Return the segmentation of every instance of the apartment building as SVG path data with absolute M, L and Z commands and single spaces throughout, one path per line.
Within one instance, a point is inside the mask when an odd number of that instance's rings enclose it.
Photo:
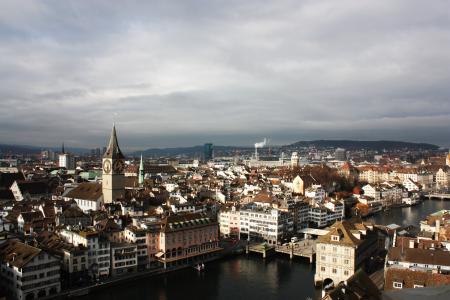
M 317 203 L 310 206 L 309 211 L 308 221 L 313 227 L 317 227 L 319 228 L 327 226 L 337 221 L 341 221 L 344 217 L 345 212 L 344 207 L 344 203 L 333 199 L 329 199 L 323 203 L 317 204 Z
M 0 285 L 12 298 L 20 300 L 28 300 L 42 298 L 59 293 L 61 289 L 60 278 L 60 263 L 59 259 L 40 249 L 23 243 L 17 240 L 9 240 L 0 245 Z
M 240 231 L 240 213 L 238 209 L 237 210 L 235 206 L 230 207 L 232 208 L 224 208 L 219 211 L 218 215 L 218 219 L 220 226 L 219 225 L 220 231 L 220 235 L 226 237 L 228 237 L 232 235 L 238 235 Z
M 96 277 L 105 276 L 109 276 L 110 272 L 110 244 L 109 240 L 101 235 L 97 230 L 92 227 L 90 227 L 83 229 L 62 229 L 60 232 L 61 237 L 67 242 L 71 243 L 75 246 L 82 245 L 88 249 L 88 268 L 91 276 Z
M 281 243 L 283 238 L 292 234 L 294 229 L 294 224 L 293 215 L 275 208 L 264 206 L 259 206 L 253 203 L 249 203 L 240 209 L 240 213 L 239 217 L 240 223 L 240 228 L 239 233 L 241 239 L 256 240 L 265 241 L 270 244 L 276 244 Z
M 128 243 L 135 244 L 136 246 L 138 265 L 138 269 L 141 270 L 148 268 L 149 264 L 149 259 L 147 245 L 146 240 L 147 242 L 147 230 L 130 225 L 126 227 L 123 234 L 124 238 L 123 237 L 124 241 Z
M 136 244 L 124 243 L 116 243 L 114 242 L 110 244 L 111 252 L 111 275 L 114 276 L 130 273 L 136 272 L 138 264 L 137 246 Z

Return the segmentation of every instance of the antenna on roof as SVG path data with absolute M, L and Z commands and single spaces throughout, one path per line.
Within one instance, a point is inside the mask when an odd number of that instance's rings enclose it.
M 112 117 L 113 119 L 113 126 L 115 126 L 116 118 L 118 115 L 118 113 L 116 112 L 114 112 Z

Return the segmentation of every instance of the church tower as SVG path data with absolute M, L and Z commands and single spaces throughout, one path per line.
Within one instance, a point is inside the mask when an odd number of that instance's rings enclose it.
M 103 172 L 102 175 L 102 185 L 103 197 L 104 203 L 111 203 L 117 199 L 124 197 L 125 188 L 124 187 L 124 169 L 125 165 L 124 160 L 125 158 L 120 149 L 118 144 L 115 126 L 113 125 L 112 131 L 109 143 L 106 152 L 104 153 L 102 165 Z
M 141 154 L 139 170 L 139 174 L 138 181 L 140 187 L 142 187 L 144 183 L 144 176 L 145 174 L 143 160 L 142 154 Z

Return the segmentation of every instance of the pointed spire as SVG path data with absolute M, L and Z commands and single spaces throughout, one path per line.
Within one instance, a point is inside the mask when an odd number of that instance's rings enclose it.
M 62 143 L 62 154 L 65 154 L 65 150 L 64 143 Z
M 125 158 L 120 149 L 118 144 L 116 131 L 115 126 L 115 124 L 113 124 L 111 135 L 107 149 L 103 157 L 105 158 L 118 159 L 123 159 Z
M 140 164 L 139 169 L 139 175 L 138 182 L 140 186 L 142 186 L 144 182 L 144 170 L 143 157 L 141 152 Z

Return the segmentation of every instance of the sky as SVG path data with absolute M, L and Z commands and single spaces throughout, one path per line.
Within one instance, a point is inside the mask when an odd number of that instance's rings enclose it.
M 285 144 L 303 140 L 325 139 L 394 140 L 428 142 L 444 146 L 450 146 L 450 2 L 437 0 L 314 1 L 214 0 L 145 1 L 119 0 L 35 1 L 1 0 L 0 8 L 0 143 L 46 146 L 56 146 L 63 142 L 70 147 L 100 147 L 106 144 L 115 121 L 121 147 L 127 150 L 195 145 L 211 142 L 222 145 L 252 145 L 266 137 L 274 144 Z

